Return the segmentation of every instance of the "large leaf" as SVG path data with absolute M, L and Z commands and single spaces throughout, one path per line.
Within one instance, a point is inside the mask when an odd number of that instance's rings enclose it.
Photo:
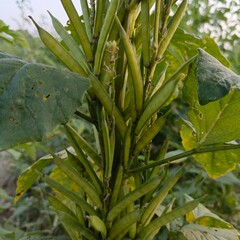
M 181 238 L 181 239 L 192 240 L 239 240 L 240 235 L 238 231 L 234 229 L 230 229 L 212 228 L 195 224 L 187 224 L 189 225 L 185 225 L 181 230 L 182 235 L 183 234 L 185 238 Z
M 209 67 L 211 73 L 216 77 L 218 70 L 220 73 L 219 78 L 223 79 L 225 69 L 228 76 L 230 71 L 218 62 L 216 63 L 222 67 L 214 72 L 212 67 L 207 66 L 204 70 L 200 64 L 204 64 L 203 59 L 205 57 L 215 59 L 208 54 L 200 50 L 200 56 L 198 59 L 197 63 L 192 65 L 189 71 L 189 74 L 184 87 L 184 91 L 183 91 L 185 100 L 189 103 L 190 107 L 188 111 L 188 116 L 191 123 L 189 125 L 182 128 L 181 134 L 183 141 L 183 145 L 187 151 L 194 148 L 211 147 L 224 147 L 224 143 L 240 138 L 240 128 L 238 123 L 240 120 L 240 92 L 237 88 L 239 81 L 235 83 L 231 83 L 231 77 L 224 80 L 228 81 L 230 85 L 229 93 L 224 97 L 218 100 L 209 103 L 201 106 L 198 100 L 207 96 L 203 93 L 202 97 L 197 93 L 200 86 L 198 83 L 205 80 L 199 78 L 197 82 L 195 72 L 204 71 Z M 238 156 L 240 154 L 240 150 L 236 149 L 235 150 L 212 152 L 194 156 L 196 160 L 200 162 L 206 170 L 210 176 L 216 178 L 235 168 L 236 164 L 240 162 Z M 220 97 L 219 91 L 217 89 L 216 92 L 212 91 L 212 96 Z M 219 83 L 220 84 L 216 79 L 216 89 Z M 207 97 L 208 101 L 214 97 Z M 209 79 L 210 82 L 215 80 Z
M 196 66 L 196 75 L 198 82 L 198 90 L 199 102 L 203 105 L 209 102 L 217 100 L 227 95 L 233 87 L 240 89 L 240 77 L 228 68 L 224 66 L 215 58 L 200 48 Z
M 240 156 L 240 149 L 233 149 L 231 150 L 227 150 L 198 154 L 194 155 L 194 159 L 200 163 L 211 177 L 213 178 L 217 178 L 221 176 L 234 169 L 235 169 L 237 163 L 240 163 L 239 154 Z M 182 141 L 183 145 L 186 150 L 190 150 L 195 148 L 198 147 L 196 139 L 196 134 L 195 130 L 190 127 L 186 125 L 183 125 L 181 132 Z M 226 145 L 222 144 L 218 144 L 220 145 L 213 145 L 215 146 L 210 145 L 209 147 L 223 147 Z
M 45 136 L 51 134 L 55 127 L 62 123 L 66 123 L 71 116 L 81 104 L 81 99 L 85 91 L 89 86 L 89 82 L 84 78 L 77 74 L 67 71 L 62 70 L 39 64 L 28 63 L 8 55 L 1 53 L 0 56 L 0 128 L 1 135 L 0 142 L 0 150 L 6 149 L 18 144 L 34 140 L 40 140 Z

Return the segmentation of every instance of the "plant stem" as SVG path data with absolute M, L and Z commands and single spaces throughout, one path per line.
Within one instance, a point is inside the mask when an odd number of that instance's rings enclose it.
M 231 145 L 216 147 L 205 148 L 199 149 L 193 149 L 170 157 L 153 162 L 147 165 L 132 169 L 128 171 L 129 174 L 133 174 L 138 173 L 144 170 L 157 166 L 167 164 L 179 159 L 197 154 L 210 153 L 208 152 L 224 151 L 229 150 L 236 149 L 240 148 L 240 144 L 236 145 Z

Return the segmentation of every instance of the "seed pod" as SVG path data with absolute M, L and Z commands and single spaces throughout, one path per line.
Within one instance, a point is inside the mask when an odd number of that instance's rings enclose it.
M 131 143 L 132 135 L 131 137 L 132 129 L 132 122 L 130 118 L 130 121 L 129 121 L 125 137 L 124 142 L 124 151 L 123 149 L 124 155 L 123 160 L 124 164 L 124 168 L 127 169 L 128 167 L 129 155 L 131 147 Z
M 68 48 L 72 56 L 77 60 L 80 65 L 84 67 L 85 72 L 89 72 L 90 71 L 89 66 L 82 51 L 78 45 L 75 41 L 68 33 L 64 27 L 58 20 L 57 18 L 56 18 L 48 11 L 49 14 L 52 20 L 52 21 L 54 28 Z
M 101 67 L 103 54 L 104 53 L 105 45 L 107 41 L 107 38 L 110 32 L 110 29 L 113 23 L 115 14 L 119 5 L 120 0 L 112 0 L 109 5 L 108 8 L 101 30 L 97 46 L 97 48 L 94 60 L 94 74 L 99 76 Z
M 149 12 L 149 0 L 142 0 L 141 3 L 141 22 L 142 40 L 142 46 L 143 58 L 143 62 L 145 67 L 148 67 L 150 63 L 150 35 Z
M 125 196 L 120 200 L 112 207 L 108 213 L 107 217 L 107 221 L 111 222 L 112 221 L 130 204 L 144 195 L 155 188 L 156 188 L 159 183 L 159 179 L 160 178 L 156 177 L 143 184 Z
M 96 231 L 100 232 L 103 237 L 105 238 L 107 234 L 107 229 L 104 222 L 97 216 L 96 215 L 94 216 L 88 216 L 87 219 L 88 219 L 90 224 Z
M 180 75 L 170 81 L 167 82 L 157 91 L 156 92 L 149 101 L 142 114 L 137 124 L 136 131 L 135 129 L 135 134 L 138 135 L 143 127 L 150 118 L 159 110 L 166 104 L 171 97 L 175 90 L 179 81 L 185 78 L 185 74 L 180 74 Z
M 44 182 L 45 182 L 52 188 L 56 190 L 75 203 L 79 205 L 81 205 L 82 209 L 92 215 L 98 215 L 98 214 L 92 206 L 83 199 L 77 194 L 76 193 L 71 191 L 64 186 L 46 175 L 43 178 Z M 82 187 L 81 185 L 80 187 Z
M 84 25 L 81 21 L 77 12 L 71 0 L 61 0 L 61 2 L 77 34 L 80 40 L 81 44 L 81 45 L 85 53 L 86 57 L 89 62 L 92 62 L 93 60 L 93 53 L 91 47 L 90 41 L 88 38 Z
M 140 231 L 139 235 L 139 239 L 145 240 L 149 240 L 150 239 L 149 236 L 154 232 L 156 232 L 157 235 L 157 230 L 158 230 L 163 226 L 182 216 L 183 216 L 197 207 L 200 202 L 201 202 L 202 198 L 200 198 L 187 203 L 180 207 L 178 207 L 174 209 L 170 212 L 162 215 L 161 217 L 157 218 L 152 221 L 145 227 Z M 153 237 L 155 236 L 150 236 Z
M 91 29 L 90 18 L 88 4 L 87 0 L 80 0 L 81 7 L 83 15 L 84 22 L 87 35 L 88 35 L 88 40 L 89 38 L 91 42 L 92 36 Z
M 136 210 L 126 215 L 114 223 L 114 224 L 111 228 L 108 237 L 109 240 L 113 240 L 122 239 L 124 236 L 129 230 L 133 224 L 137 222 L 140 217 L 141 212 L 139 211 L 141 210 Z
M 93 74 L 90 74 L 89 77 L 90 83 L 91 81 L 92 88 L 94 92 L 98 99 L 104 107 L 108 113 L 110 115 L 114 117 L 116 125 L 119 131 L 119 133 L 122 139 L 124 139 L 126 130 L 127 129 L 126 124 L 122 115 L 116 106 L 113 101 L 110 97 L 101 83 Z
M 79 175 L 73 168 L 68 165 L 61 159 L 54 155 L 53 158 L 55 163 L 64 173 L 81 187 L 86 193 L 91 200 L 95 203 L 97 207 L 101 209 L 102 207 L 102 202 L 100 198 L 100 195 L 96 190 L 91 184 L 87 182 L 87 180 Z
M 152 140 L 159 132 L 163 127 L 165 123 L 167 115 L 164 116 L 159 118 L 154 122 L 152 126 L 147 129 L 145 133 L 144 133 L 136 144 L 135 149 L 134 147 L 133 155 L 137 156 L 137 155 L 146 145 L 150 143 Z
M 76 131 L 72 131 L 68 128 L 65 128 L 66 132 L 66 135 L 69 142 L 76 152 L 79 160 L 86 170 L 90 178 L 93 185 L 99 194 L 100 196 L 102 193 L 102 191 L 101 182 L 99 178 L 92 167 L 90 163 L 86 157 L 83 151 L 78 143 L 79 138 L 77 133 Z
M 167 195 L 170 190 L 171 192 L 171 190 L 178 180 L 182 174 L 183 173 L 182 168 L 181 170 L 177 172 L 174 176 L 170 178 L 166 181 L 165 182 L 159 191 L 152 199 L 146 208 L 145 208 L 140 221 L 143 226 L 147 226 L 150 222 L 152 219 L 152 218 L 156 212 L 156 211 Z
M 110 205 L 111 208 L 115 205 L 118 199 L 120 189 L 121 189 L 122 182 L 123 176 L 123 167 L 124 166 L 120 165 L 118 171 L 115 181 L 113 191 L 111 196 Z
M 116 21 L 118 25 L 120 32 L 121 38 L 123 42 L 124 48 L 127 56 L 129 69 L 131 71 L 134 89 L 135 100 L 136 110 L 138 114 L 140 114 L 142 110 L 143 104 L 143 82 L 140 67 L 137 56 L 135 50 L 128 37 L 118 18 L 116 16 Z
M 186 9 L 188 2 L 188 0 L 183 0 L 179 7 L 178 8 L 176 12 L 172 17 L 167 29 L 167 33 L 166 35 L 161 42 L 159 48 L 158 47 L 157 59 L 162 59 L 162 57 L 170 42 L 173 36 L 181 21 Z
M 84 140 L 71 126 L 67 125 L 65 125 L 65 127 L 69 133 L 71 133 L 77 143 L 83 150 L 94 162 L 100 169 L 102 168 L 101 159 L 100 157 L 92 146 L 88 145 L 90 144 Z
M 87 76 L 84 70 L 79 64 L 69 53 L 55 38 L 46 31 L 39 26 L 31 16 L 28 17 L 33 21 L 33 22 L 37 29 L 40 37 L 43 42 L 48 49 L 57 57 L 72 71 L 80 74 L 85 77 Z

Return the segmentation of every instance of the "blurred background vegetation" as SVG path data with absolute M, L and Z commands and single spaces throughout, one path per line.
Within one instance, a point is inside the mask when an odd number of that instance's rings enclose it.
M 0 239 L 11 239 L 15 240 L 24 239 L 41 239 L 48 239 L 48 236 L 58 236 L 58 239 L 68 239 L 58 222 L 59 221 L 48 206 L 43 190 L 45 186 L 38 183 L 27 193 L 25 197 L 16 204 L 13 204 L 13 199 L 15 192 L 16 181 L 20 173 L 33 163 L 37 159 L 44 155 L 46 146 L 50 147 L 56 152 L 68 147 L 60 128 L 54 138 L 44 140 L 42 143 L 31 143 L 22 145 L 8 151 L 0 153 Z M 239 24 L 240 18 L 239 14 L 240 10 L 239 0 L 223 0 L 219 1 L 213 0 L 210 1 L 206 0 L 201 1 L 191 0 L 185 17 L 180 27 L 185 31 L 200 37 L 207 35 L 215 39 L 224 55 L 228 58 L 234 71 L 240 75 L 240 28 Z M 183 193 L 186 193 L 196 198 L 205 194 L 209 196 L 204 204 L 221 217 L 240 229 L 240 167 L 238 166 L 236 170 L 216 180 L 210 179 L 200 166 L 195 162 L 189 161 L 185 175 L 178 184 L 174 193 L 180 201 Z M 17 31 L 13 31 L 7 24 L 0 20 L 0 50 L 20 57 L 30 62 L 37 62 L 58 67 L 62 66 L 56 59 L 44 46 L 39 38 L 30 34 L 27 30 L 21 29 Z M 19 20 L 19 26 L 24 26 L 24 22 L 27 15 L 25 10 L 31 8 L 31 3 L 29 0 L 15 1 L 21 11 L 21 17 Z M 92 129 L 82 121 L 78 120 L 74 120 L 76 125 L 80 126 L 79 130 L 90 139 L 92 136 Z M 168 129 L 166 129 L 163 135 L 158 136 L 154 142 L 156 148 L 168 134 Z M 174 123 L 175 119 L 169 119 L 169 127 L 174 128 Z

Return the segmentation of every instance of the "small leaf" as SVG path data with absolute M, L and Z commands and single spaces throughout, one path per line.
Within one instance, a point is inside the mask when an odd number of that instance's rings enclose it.
M 6 149 L 18 144 L 36 140 L 40 140 L 45 136 L 51 134 L 56 127 L 62 123 L 66 123 L 71 116 L 81 104 L 81 99 L 85 91 L 89 86 L 89 82 L 84 78 L 77 74 L 67 71 L 62 70 L 39 64 L 27 63 L 15 58 L 9 58 L 9 55 L 0 54 L 0 67 L 1 71 L 0 76 L 0 130 L 1 134 L 0 143 L 0 150 Z
M 240 76 L 239 76 L 229 69 L 222 65 L 219 61 L 203 50 L 199 48 L 199 53 L 196 65 L 196 76 L 198 83 L 198 94 L 200 105 L 204 105 L 208 103 L 219 99 L 227 95 L 230 91 L 232 87 L 240 89 Z

